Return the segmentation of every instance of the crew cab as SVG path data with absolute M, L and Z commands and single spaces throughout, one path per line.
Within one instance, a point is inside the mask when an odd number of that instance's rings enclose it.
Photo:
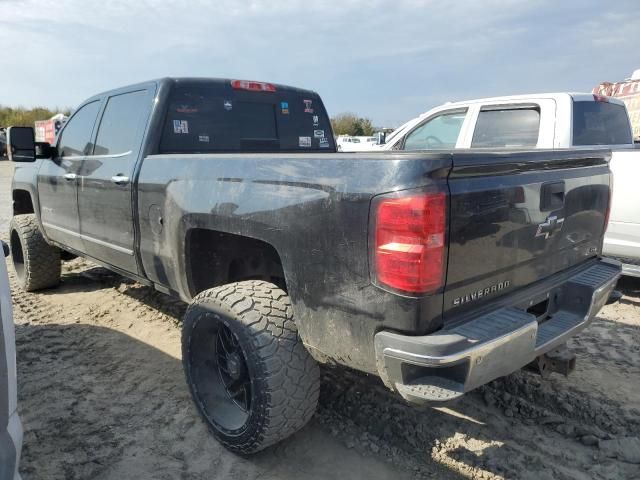
M 620 264 L 600 257 L 610 198 L 609 151 L 605 149 L 441 151 L 337 153 L 330 123 L 320 97 L 315 92 L 261 82 L 189 78 L 152 81 L 96 95 L 81 104 L 63 128 L 55 145 L 34 144 L 32 129 L 9 129 L 10 155 L 17 162 L 13 182 L 14 215 L 10 234 L 12 257 L 19 281 L 26 291 L 53 287 L 60 282 L 60 262 L 76 254 L 189 303 L 182 326 L 182 353 L 186 379 L 196 406 L 216 437 L 229 449 L 249 454 L 273 444 L 304 426 L 316 408 L 320 380 L 318 363 L 341 365 L 379 376 L 387 386 L 411 402 L 437 404 L 459 398 L 467 391 L 542 358 L 588 325 L 609 297 L 620 274 Z
M 604 254 L 623 262 L 623 274 L 640 277 L 640 208 L 640 191 L 637 187 L 637 179 L 640 175 L 640 151 L 633 141 L 632 127 L 624 102 L 619 99 L 595 94 L 577 93 L 552 93 L 498 97 L 451 103 L 439 106 L 405 123 L 389 136 L 381 150 L 423 150 L 522 148 L 555 149 L 608 147 L 612 150 L 610 167 L 614 175 L 615 186 L 611 212 L 603 249 Z

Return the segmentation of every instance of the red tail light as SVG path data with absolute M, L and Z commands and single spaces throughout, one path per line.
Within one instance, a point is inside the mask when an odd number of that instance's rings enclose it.
M 237 89 L 253 91 L 271 92 L 272 93 L 276 92 L 276 88 L 273 84 L 262 82 L 253 81 L 245 80 L 232 80 L 231 82 L 232 88 Z
M 447 197 L 445 193 L 424 193 L 410 196 L 393 198 L 382 198 L 375 206 L 375 214 L 374 275 L 380 284 L 394 289 L 412 293 L 428 293 L 436 290 L 443 285 L 445 266 L 445 236 L 447 220 Z

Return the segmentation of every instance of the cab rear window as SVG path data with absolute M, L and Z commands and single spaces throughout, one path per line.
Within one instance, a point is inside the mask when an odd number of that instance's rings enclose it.
M 601 101 L 574 101 L 573 106 L 573 146 L 598 145 L 616 145 L 629 144 L 633 142 L 627 113 L 623 105 Z
M 287 89 L 277 89 L 273 91 L 249 91 L 232 88 L 230 83 L 210 85 L 188 85 L 176 86 L 170 94 L 160 147 L 161 153 L 197 153 L 333 151 L 335 147 L 328 118 L 318 97 Z

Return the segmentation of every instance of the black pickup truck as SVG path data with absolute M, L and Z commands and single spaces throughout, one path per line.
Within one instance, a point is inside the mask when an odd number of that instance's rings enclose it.
M 10 235 L 12 257 L 20 283 L 27 290 L 54 287 L 60 280 L 60 261 L 79 255 L 191 304 L 183 321 L 183 360 L 187 382 L 199 411 L 220 441 L 232 450 L 251 454 L 299 430 L 312 417 L 319 393 L 319 362 L 343 365 L 379 376 L 386 385 L 411 402 L 436 403 L 454 400 L 473 388 L 525 366 L 585 327 L 607 301 L 620 273 L 620 265 L 600 257 L 610 198 L 609 150 L 518 151 L 494 150 L 337 154 L 329 119 L 317 93 L 263 82 L 210 79 L 162 79 L 103 93 L 84 102 L 67 122 L 55 145 L 35 144 L 31 129 L 12 128 L 9 132 L 10 155 L 17 163 L 13 183 L 14 214 Z

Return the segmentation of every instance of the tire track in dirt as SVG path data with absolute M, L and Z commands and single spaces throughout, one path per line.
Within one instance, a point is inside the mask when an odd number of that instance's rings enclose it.
M 624 304 L 606 307 L 599 319 L 571 343 L 578 356 L 578 369 L 569 379 L 555 375 L 546 381 L 528 372 L 519 372 L 479 389 L 445 410 L 410 406 L 382 386 L 379 380 L 342 369 L 324 368 L 320 406 L 314 421 L 336 442 L 366 458 L 372 457 L 388 463 L 399 472 L 407 472 L 416 477 L 459 478 L 638 478 L 639 465 L 611 457 L 613 451 L 599 447 L 617 439 L 632 437 L 640 430 L 640 393 L 637 388 L 640 336 L 640 313 L 635 305 Z M 173 437 L 148 423 L 161 422 L 163 414 L 176 416 L 175 407 L 167 406 L 166 395 L 189 403 L 186 386 L 173 380 L 159 386 L 157 378 L 145 378 L 146 369 L 135 367 L 148 360 L 145 356 L 122 350 L 122 357 L 98 353 L 110 350 L 105 340 L 96 340 L 88 329 L 81 335 L 63 330 L 52 333 L 46 328 L 51 318 L 64 318 L 64 325 L 87 324 L 121 330 L 142 341 L 153 338 L 157 347 L 170 354 L 179 334 L 180 319 L 186 307 L 183 303 L 79 259 L 65 265 L 63 291 L 27 294 L 12 289 L 19 318 L 18 339 L 23 389 L 32 394 L 43 379 L 23 372 L 36 362 L 60 362 L 60 369 L 76 369 L 73 375 L 90 376 L 80 385 L 65 378 L 44 381 L 52 391 L 64 391 L 58 402 L 82 419 L 81 426 L 68 426 L 54 418 L 43 420 L 27 417 L 38 426 L 31 435 L 43 439 L 51 438 L 51 429 L 63 436 L 60 465 L 68 478 L 87 478 L 107 470 L 109 464 L 124 456 L 143 434 L 153 435 L 157 452 L 175 452 L 175 464 L 196 463 L 203 472 L 211 464 L 211 451 L 216 451 L 215 441 L 208 440 L 205 447 L 190 439 L 208 435 L 195 415 L 181 412 L 175 420 L 183 429 L 181 441 L 194 448 L 196 460 L 185 461 L 185 450 L 175 446 Z M 262 466 L 288 462 L 299 453 L 293 441 L 275 448 Z M 98 399 L 107 393 L 99 388 L 102 374 L 113 385 L 120 385 L 116 402 L 106 409 Z M 36 457 L 52 455 L 50 450 L 28 441 L 24 456 L 27 470 Z M 154 412 L 153 419 L 140 419 L 136 402 L 152 402 Z M 119 428 L 108 428 L 99 421 L 100 415 L 120 417 Z M 33 335 L 48 335 L 45 351 L 29 344 Z M 233 475 L 249 472 L 254 465 L 228 466 Z M 154 470 L 149 459 L 134 462 L 143 473 Z M 73 435 L 80 435 L 87 440 L 78 453 Z M 175 372 L 177 362 L 173 358 L 159 366 Z M 23 324 L 33 326 L 29 334 L 20 333 Z M 75 365 L 79 360 L 91 368 L 83 370 Z M 632 291 L 625 298 L 634 303 L 637 299 Z M 194 471 L 181 466 L 192 479 Z M 44 400 L 57 401 L 45 392 Z M 80 350 L 81 359 L 69 355 Z

